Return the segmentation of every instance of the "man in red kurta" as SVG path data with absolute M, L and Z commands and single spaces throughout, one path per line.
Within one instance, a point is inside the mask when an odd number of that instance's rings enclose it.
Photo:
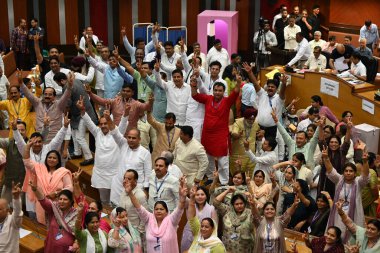
M 224 93 L 226 88 L 224 84 L 220 82 L 216 82 L 213 87 L 213 95 L 198 94 L 196 83 L 191 83 L 192 91 L 192 98 L 198 102 L 205 104 L 205 114 L 201 142 L 205 148 L 209 161 L 209 165 L 206 174 L 209 180 L 213 178 L 213 171 L 215 167 L 215 159 L 218 163 L 219 175 L 220 184 L 227 185 L 229 178 L 229 161 L 228 152 L 229 130 L 228 126 L 229 122 L 229 115 L 231 106 L 234 104 L 239 95 L 241 84 L 241 79 L 240 75 L 237 79 L 237 84 L 228 97 L 224 97 Z

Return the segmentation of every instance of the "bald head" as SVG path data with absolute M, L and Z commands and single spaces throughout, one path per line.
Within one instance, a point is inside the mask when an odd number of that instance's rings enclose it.
M 337 44 L 336 48 L 337 50 L 340 54 L 344 54 L 345 50 L 345 46 L 342 44 Z
M 4 221 L 4 220 L 7 216 L 9 212 L 9 210 L 8 201 L 6 199 L 0 198 L 0 223 Z

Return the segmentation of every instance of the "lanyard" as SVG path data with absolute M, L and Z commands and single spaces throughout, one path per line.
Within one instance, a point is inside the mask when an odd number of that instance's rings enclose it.
M 347 193 L 346 187 L 346 183 L 344 183 L 344 196 L 345 202 L 348 202 L 348 196 L 349 196 L 351 192 L 351 187 Z
M 169 148 L 170 148 L 172 142 L 174 137 L 175 130 L 173 128 L 173 132 L 171 138 L 170 137 L 170 132 L 167 131 L 167 137 Z
M 188 72 L 185 82 L 187 83 L 189 78 L 190 78 L 192 71 L 193 73 L 193 68 L 190 68 L 192 69 Z
M 20 98 L 17 103 L 18 103 L 18 109 L 16 110 L 15 102 L 12 100 L 12 104 L 16 113 L 17 116 L 19 116 L 20 107 L 21 103 Z
M 270 242 L 270 233 L 272 229 L 273 224 L 272 226 L 272 224 L 267 224 L 267 241 Z
M 313 217 L 312 220 L 313 221 L 310 223 L 314 223 L 314 221 L 318 219 L 321 214 L 318 210 Z
M 213 89 L 214 83 L 218 80 L 217 78 L 214 82 L 211 77 L 210 75 L 210 81 L 209 85 L 208 89 L 209 87 L 209 92 L 211 92 L 212 87 Z
M 0 223 L 0 233 L 1 233 L 4 225 L 4 221 L 3 223 Z
M 159 191 L 164 183 L 169 174 L 170 173 L 167 173 L 163 180 L 160 184 L 158 188 L 157 187 L 157 176 L 155 179 L 156 193 L 158 197 L 158 195 Z

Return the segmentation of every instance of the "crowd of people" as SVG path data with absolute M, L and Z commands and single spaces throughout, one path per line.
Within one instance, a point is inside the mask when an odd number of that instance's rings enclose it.
M 48 227 L 44 252 L 169 252 L 213 252 L 264 252 L 269 253 L 286 252 L 285 228 L 303 233 L 305 244 L 313 253 L 330 252 L 372 253 L 380 250 L 380 207 L 375 201 L 379 199 L 378 176 L 380 169 L 380 156 L 369 152 L 358 134 L 350 108 L 343 112 L 340 120 L 325 104 L 317 93 L 311 97 L 311 105 L 300 114 L 296 114 L 298 99 L 286 93 L 288 77 L 280 72 L 263 84 L 258 80 L 253 65 L 242 61 L 240 55 L 228 53 L 217 38 L 206 56 L 201 50 L 199 42 L 192 45 L 193 53 L 187 56 L 187 47 L 181 37 L 175 45 L 172 41 L 161 42 L 159 37 L 160 25 L 154 24 L 150 43 L 138 38 L 132 47 L 126 35 L 126 27 L 121 30 L 122 40 L 131 60 L 121 58 L 117 45 L 111 49 L 95 35 L 91 27 L 86 28 L 80 40 L 75 36 L 77 54 L 68 65 L 60 62 L 58 47 L 49 47 L 47 58 L 42 56 L 41 49 L 44 31 L 33 18 L 31 31 L 27 33 L 25 20 L 11 33 L 18 66 L 22 67 L 26 51 L 34 53 L 32 78 L 23 77 L 22 71 L 17 71 L 18 83 L 5 83 L 4 66 L 0 67 L 0 109 L 6 119 L 4 126 L 9 129 L 9 138 L 0 138 L 0 175 L 2 182 L 0 205 L 0 252 L 19 252 L 18 234 L 24 214 Z M 288 65 L 296 64 L 314 69 L 321 66 L 316 50 L 320 52 L 325 46 L 319 30 L 319 7 L 315 5 L 311 16 L 295 7 L 289 18 L 285 7 L 273 20 L 274 36 L 270 30 L 269 22 L 264 22 L 264 35 L 255 34 L 256 51 L 266 63 L 267 48 L 278 45 L 287 50 L 296 50 L 297 54 Z M 73 173 L 65 167 L 68 159 L 81 159 L 80 166 L 92 166 L 91 186 L 99 191 L 100 200 L 88 201 L 81 187 L 82 168 Z M 348 55 L 348 46 L 338 45 L 330 54 L 342 56 L 353 66 L 359 66 L 361 48 Z M 360 41 L 373 50 L 378 41 L 369 41 L 364 34 Z M 113 208 L 108 220 L 101 215 L 104 206 Z M 182 217 L 186 217 L 186 224 L 180 235 L 178 228 Z M 304 58 L 306 52 L 312 50 L 315 58 Z M 376 25 L 365 22 L 370 31 Z M 334 70 L 334 58 L 330 58 L 330 67 Z M 290 250 L 299 252 L 295 243 Z M 33 44 L 20 43 L 27 38 Z M 361 71 L 358 77 L 365 78 Z

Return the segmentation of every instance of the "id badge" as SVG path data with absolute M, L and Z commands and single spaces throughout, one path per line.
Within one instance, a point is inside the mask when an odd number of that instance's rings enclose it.
M 63 238 L 63 236 L 61 232 L 59 231 L 55 237 L 55 240 L 59 240 Z
M 349 202 L 347 201 L 343 203 L 342 210 L 347 214 L 349 210 Z
M 230 240 L 237 240 L 239 236 L 238 235 L 237 233 L 233 233 L 230 238 L 232 239 Z

